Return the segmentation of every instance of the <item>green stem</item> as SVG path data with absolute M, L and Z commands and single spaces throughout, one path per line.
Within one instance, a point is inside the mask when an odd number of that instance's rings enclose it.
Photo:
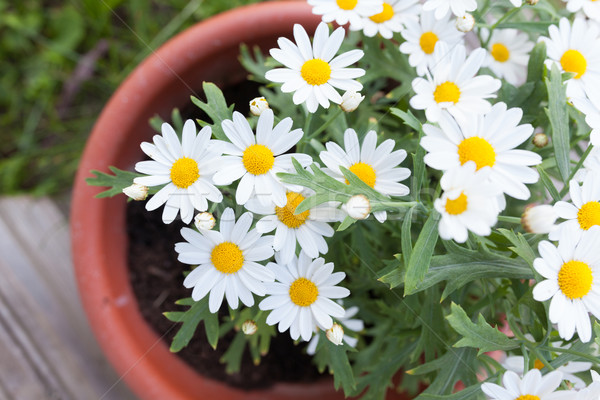
M 333 122 L 343 111 L 341 108 L 338 108 L 329 118 L 327 121 L 316 130 L 309 135 L 306 139 L 307 141 L 317 136 L 318 135 L 330 126 Z M 307 132 L 307 130 L 304 131 Z
M 573 178 L 582 166 L 588 156 L 591 152 L 593 145 L 589 143 L 588 147 L 573 170 L 572 171 L 566 183 L 568 183 L 563 188 L 560 193 L 560 198 L 563 198 L 566 194 L 568 190 L 569 186 L 568 184 Z
M 517 217 L 509 216 L 504 216 L 500 215 L 499 217 L 498 215 L 498 221 L 503 222 L 511 223 L 516 224 L 521 224 L 521 218 Z
M 570 349 L 558 348 L 546 346 L 539 346 L 540 349 L 543 350 L 551 352 L 561 353 L 565 353 L 577 356 L 584 359 L 588 360 L 597 365 L 600 364 L 598 357 L 588 354 L 576 351 Z

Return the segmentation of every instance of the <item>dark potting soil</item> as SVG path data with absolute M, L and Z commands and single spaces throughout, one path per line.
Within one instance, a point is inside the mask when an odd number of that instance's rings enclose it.
M 128 255 L 130 280 L 140 308 L 142 315 L 158 334 L 169 346 L 180 325 L 166 320 L 162 312 L 186 309 L 173 304 L 176 300 L 191 296 L 191 289 L 186 289 L 183 285 L 183 273 L 191 267 L 178 262 L 174 247 L 175 243 L 184 241 L 179 232 L 184 225 L 179 219 L 166 226 L 161 219 L 162 209 L 151 212 L 145 210 L 145 202 L 129 202 L 127 206 L 127 228 L 129 239 Z M 176 354 L 201 374 L 228 384 L 246 389 L 267 387 L 277 382 L 310 382 L 319 378 L 319 373 L 313 365 L 309 356 L 303 353 L 304 345 L 295 346 L 287 331 L 272 339 L 269 354 L 262 358 L 258 366 L 254 365 L 246 348 L 240 372 L 230 375 L 225 372 L 225 366 L 218 361 L 232 342 L 235 332 L 231 331 L 219 340 L 217 349 L 213 350 L 207 342 L 203 325 L 200 324 L 193 338 L 188 346 Z

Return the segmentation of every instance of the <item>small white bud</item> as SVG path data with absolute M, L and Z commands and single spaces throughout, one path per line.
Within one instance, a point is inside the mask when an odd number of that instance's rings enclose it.
M 552 205 L 540 205 L 536 206 L 530 205 L 525 210 L 521 218 L 521 223 L 526 232 L 541 234 L 546 234 L 550 232 L 555 228 L 554 224 L 558 217 Z
M 545 147 L 549 142 L 548 136 L 541 132 L 539 132 L 534 135 L 532 142 L 536 147 L 541 148 Z
M 211 213 L 206 212 L 202 212 L 202 213 L 197 214 L 194 219 L 194 223 L 198 230 L 210 230 L 214 227 L 216 222 L 215 219 Z
M 527 0 L 527 2 L 528 4 L 533 6 L 537 4 L 539 0 Z
M 343 340 L 344 335 L 344 331 L 342 326 L 341 325 L 337 323 L 333 323 L 332 327 L 326 331 L 326 336 L 329 341 L 336 345 L 341 345 Z
M 361 194 L 359 195 L 355 195 L 350 198 L 345 205 L 344 209 L 348 214 L 351 217 L 355 219 L 360 220 L 367 218 L 371 211 L 370 200 L 365 196 Z
M 247 335 L 252 335 L 257 332 L 257 327 L 256 323 L 252 320 L 247 320 L 242 324 L 241 328 L 242 332 Z
M 462 16 L 458 16 L 455 23 L 456 29 L 460 31 L 461 32 L 468 32 L 472 30 L 475 24 L 475 20 L 473 16 L 468 13 L 466 13 Z
M 342 97 L 342 101 L 340 105 L 343 111 L 347 112 L 351 112 L 357 109 L 360 103 L 364 100 L 365 96 L 363 96 L 359 93 L 355 91 L 346 91 Z
M 257 116 L 261 115 L 263 111 L 269 109 L 269 105 L 267 101 L 264 97 L 257 97 L 250 101 L 250 111 L 253 115 Z
M 148 192 L 148 187 L 137 183 L 133 183 L 133 184 L 123 189 L 122 192 L 134 200 L 139 201 L 144 200 L 147 198 Z

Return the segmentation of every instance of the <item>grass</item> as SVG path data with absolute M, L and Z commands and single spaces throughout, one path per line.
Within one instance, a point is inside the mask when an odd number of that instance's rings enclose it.
M 0 194 L 28 193 L 38 195 L 61 193 L 70 188 L 83 146 L 92 127 L 103 106 L 120 83 L 150 52 L 178 33 L 197 22 L 222 11 L 259 0 L 112 0 L 26 0 L 20 1 L 0 0 L 0 121 Z

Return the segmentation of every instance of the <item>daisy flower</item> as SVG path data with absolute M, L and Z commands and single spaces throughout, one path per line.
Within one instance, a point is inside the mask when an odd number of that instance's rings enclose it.
M 424 159 L 427 165 L 435 169 L 446 171 L 471 161 L 475 163 L 478 170 L 486 166 L 491 168 L 489 176 L 490 181 L 497 186 L 506 194 L 512 197 L 523 200 L 528 199 L 530 195 L 529 189 L 524 185 L 537 182 L 539 177 L 537 171 L 528 166 L 540 164 L 542 160 L 538 154 L 530 151 L 515 148 L 528 139 L 533 134 L 533 127 L 529 124 L 519 125 L 522 115 L 522 110 L 518 108 L 507 109 L 507 105 L 501 102 L 494 105 L 486 115 L 473 116 L 465 122 L 456 121 L 446 115 L 439 122 L 439 127 L 428 124 L 423 125 L 425 135 L 419 144 L 429 152 Z
M 590 143 L 595 146 L 600 146 L 600 97 L 596 92 L 594 95 L 587 97 L 575 97 L 571 98 L 572 102 L 576 108 L 584 114 L 586 123 L 592 128 L 590 136 Z
M 527 75 L 527 67 L 529 59 L 529 52 L 533 49 L 534 45 L 529 39 L 528 35 L 515 29 L 498 29 L 493 31 L 488 43 L 488 51 L 484 65 L 492 70 L 497 77 L 503 78 L 512 85 L 517 86 L 525 82 Z M 481 33 L 484 42 L 489 36 L 489 30 L 483 29 Z
M 377 135 L 375 131 L 369 131 L 363 140 L 362 147 L 359 143 L 357 133 L 352 129 L 347 129 L 344 134 L 344 149 L 334 142 L 325 143 L 327 151 L 323 151 L 318 155 L 327 168 L 326 172 L 339 181 L 348 183 L 340 170 L 340 166 L 347 168 L 365 183 L 383 195 L 394 196 L 406 196 L 409 192 L 409 188 L 405 185 L 397 182 L 404 180 L 410 176 L 410 169 L 397 167 L 406 158 L 407 152 L 402 149 L 394 151 L 395 142 L 389 138 L 377 147 Z M 387 212 L 379 211 L 373 214 L 381 223 L 387 219 Z
M 445 240 L 452 239 L 459 243 L 464 243 L 468 237 L 468 230 L 480 236 L 488 236 L 491 232 L 491 227 L 496 224 L 498 215 L 500 210 L 497 201 L 497 197 L 500 193 L 498 187 L 490 183 L 488 178 L 491 171 L 488 166 L 477 170 L 476 162 L 470 161 L 463 165 L 450 170 L 441 177 L 440 184 L 444 192 L 441 198 L 435 200 L 434 207 L 441 215 L 439 226 L 440 237 Z
M 428 68 L 432 69 L 434 65 L 434 50 L 437 43 L 442 41 L 447 43 L 451 48 L 462 40 L 464 34 L 456 29 L 454 20 L 448 16 L 438 20 L 435 19 L 433 10 L 428 12 L 423 11 L 418 21 L 410 19 L 405 21 L 405 28 L 401 33 L 405 40 L 399 47 L 401 52 L 408 55 L 408 61 L 411 66 L 416 68 L 417 74 L 421 76 L 426 75 Z
M 600 397 L 600 382 L 594 381 L 588 386 L 582 389 L 578 390 L 572 390 L 574 400 L 598 400 Z M 596 372 L 592 370 L 591 372 Z
M 222 157 L 215 163 L 216 172 L 212 179 L 216 185 L 228 185 L 235 181 L 240 179 L 236 192 L 236 202 L 241 205 L 245 204 L 251 197 L 257 197 L 261 203 L 268 205 L 272 202 L 280 206 L 286 205 L 286 192 L 284 187 L 277 177 L 275 173 L 293 170 L 292 157 L 305 167 L 312 162 L 312 158 L 306 154 L 292 153 L 284 154 L 298 142 L 303 135 L 302 129 L 291 130 L 293 121 L 290 117 L 286 118 L 273 127 L 274 119 L 273 111 L 269 109 L 263 112 L 258 119 L 255 136 L 246 118 L 239 112 L 233 112 L 233 121 L 227 119 L 221 123 L 225 134 L 231 143 L 223 142 L 223 153 L 227 155 Z
M 567 3 L 566 6 L 567 10 L 572 13 L 575 13 L 582 10 L 585 15 L 589 18 L 596 21 L 600 21 L 600 3 L 597 2 L 597 0 L 562 0 Z
M 581 389 L 587 386 L 585 382 L 574 374 L 590 370 L 592 363 L 590 362 L 578 362 L 572 361 L 556 368 L 556 370 L 563 373 L 563 379 L 572 382 L 575 389 Z M 523 356 L 508 356 L 502 364 L 506 369 L 514 372 L 521 376 L 524 372 L 524 368 L 525 364 Z M 537 358 L 534 362 L 534 368 L 540 370 L 544 368 L 544 364 Z
M 488 112 L 491 106 L 489 102 L 484 99 L 495 97 L 495 92 L 501 87 L 501 81 L 487 75 L 475 76 L 481 67 L 485 58 L 486 53 L 484 49 L 476 49 L 467 57 L 464 45 L 456 45 L 451 49 L 445 42 L 439 42 L 435 47 L 433 65 L 430 76 L 426 79 L 418 77 L 413 80 L 412 85 L 415 95 L 410 100 L 410 105 L 415 109 L 424 110 L 428 121 L 437 122 L 445 110 L 457 119 L 464 119 L 473 114 L 482 114 Z
M 558 225 L 556 229 L 550 233 L 549 238 L 552 240 L 563 240 L 564 234 L 575 235 L 573 240 L 578 241 L 584 233 L 594 226 L 600 226 L 600 172 L 592 171 L 586 175 L 586 178 L 581 186 L 575 180 L 571 180 L 569 184 L 569 191 L 572 202 L 559 201 L 554 205 L 554 209 L 558 216 L 566 220 Z
M 463 16 L 466 12 L 471 12 L 477 9 L 477 0 L 426 0 L 423 6 L 423 11 L 430 11 L 435 10 L 435 18 L 439 20 L 445 17 L 448 13 L 450 11 L 457 17 Z
M 282 83 L 281 90 L 286 93 L 294 92 L 293 99 L 294 104 L 306 103 L 309 112 L 313 113 L 317 110 L 319 103 L 323 108 L 328 108 L 331 101 L 337 104 L 342 103 L 342 97 L 334 88 L 344 91 L 351 90 L 360 91 L 363 85 L 353 79 L 364 76 L 365 70 L 358 68 L 346 68 L 362 58 L 364 54 L 362 50 L 356 49 L 343 53 L 334 58 L 340 47 L 344 38 L 345 30 L 341 27 L 337 28 L 330 36 L 327 24 L 321 22 L 316 30 L 312 45 L 304 28 L 299 24 L 294 25 L 294 36 L 296 44 L 285 38 L 278 38 L 279 48 L 270 49 L 271 56 L 286 67 L 273 69 L 266 72 L 265 77 L 270 81 Z
M 567 82 L 567 97 L 584 97 L 587 90 L 589 96 L 595 96 L 594 90 L 600 86 L 600 47 L 599 30 L 596 23 L 587 21 L 582 18 L 576 18 L 572 25 L 566 18 L 561 18 L 558 26 L 552 25 L 548 28 L 550 37 L 540 37 L 540 41 L 546 42 L 549 67 L 555 62 L 562 71 L 576 73 L 574 77 Z
M 532 369 L 521 379 L 514 371 L 506 371 L 503 376 L 503 386 L 487 382 L 483 383 L 481 387 L 482 391 L 492 400 L 564 400 L 568 400 L 572 399 L 571 395 L 569 391 L 563 391 L 555 392 L 562 380 L 563 374 L 558 371 L 553 371 L 543 376 L 538 369 Z
M 309 341 L 312 335 L 314 326 L 318 326 L 321 330 L 328 330 L 333 324 L 332 318 L 343 318 L 345 313 L 343 307 L 331 300 L 347 297 L 351 292 L 347 289 L 336 285 L 345 278 L 345 273 L 341 272 L 333 273 L 334 263 L 325 263 L 323 258 L 312 259 L 302 251 L 298 258 L 294 257 L 291 262 L 283 264 L 276 254 L 276 263 L 270 263 L 266 266 L 274 273 L 276 282 L 265 284 L 269 296 L 260 302 L 259 306 L 260 310 L 272 310 L 267 317 L 266 321 L 268 325 L 278 324 L 279 333 L 289 329 L 292 339 L 297 340 L 300 336 L 305 341 Z
M 600 318 L 600 282 L 595 281 L 600 273 L 600 254 L 597 250 L 600 246 L 600 227 L 593 227 L 582 235 L 580 241 L 576 240 L 577 236 L 571 227 L 559 241 L 558 248 L 547 241 L 541 241 L 538 247 L 541 258 L 534 259 L 534 269 L 546 279 L 538 283 L 533 290 L 534 299 L 541 302 L 551 299 L 549 310 L 549 318 L 551 322 L 557 324 L 560 337 L 566 340 L 570 340 L 576 330 L 582 342 L 588 342 L 591 338 L 591 326 L 588 312 L 592 313 L 596 318 Z
M 416 22 L 421 8 L 419 0 L 388 0 L 388 2 L 383 2 L 383 12 L 367 17 L 363 17 L 363 25 L 362 29 L 365 36 L 373 37 L 379 33 L 383 37 L 387 39 L 392 39 L 394 33 L 402 31 L 405 23 L 410 20 Z M 359 30 L 352 27 L 351 30 Z
M 304 190 L 299 192 L 287 191 L 286 195 L 287 203 L 283 206 L 264 206 L 257 201 L 251 200 L 246 204 L 246 208 L 254 213 L 266 215 L 256 223 L 256 229 L 261 233 L 267 233 L 275 230 L 273 245 L 274 250 L 280 252 L 280 259 L 283 264 L 290 263 L 296 253 L 296 244 L 300 245 L 301 249 L 311 258 L 315 258 L 322 254 L 327 254 L 328 246 L 324 238 L 333 236 L 335 230 L 326 222 L 335 222 L 343 220 L 345 214 L 336 206 L 340 203 L 332 202 L 326 202 L 301 213 L 295 214 L 296 207 L 307 197 L 314 193 Z
M 211 177 L 215 171 L 214 164 L 222 152 L 218 151 L 217 141 L 210 141 L 211 133 L 210 127 L 204 127 L 197 135 L 194 120 L 187 120 L 184 125 L 181 142 L 171 125 L 163 123 L 161 127 L 161 135 L 155 135 L 152 143 L 145 142 L 141 143 L 141 150 L 150 157 L 153 161 L 143 161 L 136 163 L 135 170 L 148 176 L 134 178 L 134 183 L 146 186 L 166 185 L 146 202 L 146 209 L 151 212 L 164 204 L 162 219 L 165 224 L 171 223 L 179 213 L 184 223 L 190 223 L 194 215 L 194 209 L 205 212 L 209 206 L 207 200 L 218 203 L 222 201 L 222 193 L 213 185 Z
M 308 0 L 308 4 L 313 7 L 312 12 L 316 15 L 322 15 L 322 21 L 326 23 L 334 22 L 341 26 L 350 23 L 351 29 L 359 30 L 362 29 L 363 17 L 368 17 L 380 13 L 384 10 L 383 5 L 383 0 Z
M 344 328 L 343 341 L 352 347 L 355 347 L 358 342 L 357 338 L 347 335 L 346 330 L 354 332 L 361 332 L 364 328 L 364 323 L 361 319 L 352 318 L 358 313 L 359 309 L 356 305 L 345 310 L 345 316 L 337 319 L 337 320 Z M 314 355 L 319 342 L 320 335 L 315 335 L 309 343 L 306 349 L 307 354 Z M 343 305 L 342 300 L 337 301 L 342 307 Z
M 210 313 L 218 312 L 225 295 L 229 307 L 235 310 L 238 306 L 238 298 L 245 305 L 249 307 L 255 303 L 252 293 L 261 296 L 266 295 L 265 283 L 274 282 L 274 274 L 264 266 L 257 263 L 273 256 L 273 251 L 271 246 L 272 236 L 262 237 L 260 233 L 253 229 L 249 231 L 253 218 L 250 212 L 244 213 L 236 223 L 233 209 L 227 208 L 220 217 L 220 231 L 208 230 L 196 231 L 189 228 L 182 228 L 181 233 L 186 242 L 180 242 L 175 245 L 179 261 L 186 264 L 197 265 L 187 276 L 184 281 L 184 287 L 193 288 L 192 295 L 193 300 L 198 301 L 204 298 L 210 291 L 209 304 Z

